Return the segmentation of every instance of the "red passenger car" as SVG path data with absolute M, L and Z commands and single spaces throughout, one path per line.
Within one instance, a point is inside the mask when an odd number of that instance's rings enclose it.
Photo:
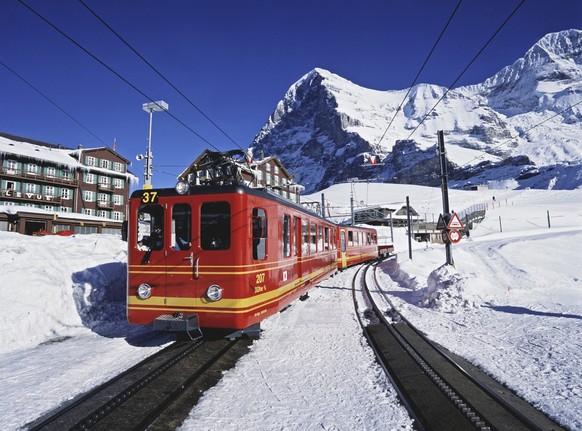
M 371 228 L 352 226 L 338 226 L 337 229 L 340 242 L 340 246 L 338 252 L 337 264 L 339 269 L 344 269 L 350 266 L 358 264 L 378 258 L 379 256 L 377 241 L 377 231 Z
M 315 283 L 337 270 L 338 251 L 337 242 L 337 226 L 294 203 L 266 190 L 239 185 L 187 186 L 184 182 L 179 194 L 175 189 L 143 190 L 134 192 L 130 200 L 130 218 L 128 226 L 128 276 L 127 311 L 129 323 L 153 324 L 156 329 L 179 331 L 192 331 L 202 328 L 218 328 L 248 332 L 257 331 L 257 324 L 266 317 L 275 313 L 303 294 Z M 370 233 L 366 232 L 358 254 L 371 254 Z M 346 260 L 351 262 L 349 240 Z

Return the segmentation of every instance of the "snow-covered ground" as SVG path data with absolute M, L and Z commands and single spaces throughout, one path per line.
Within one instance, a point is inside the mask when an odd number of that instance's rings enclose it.
M 579 335 L 582 319 L 582 189 L 566 191 L 530 190 L 450 191 L 451 207 L 459 211 L 475 203 L 489 203 L 486 219 L 452 249 L 456 267 L 446 267 L 443 245 L 414 243 L 412 261 L 408 256 L 408 243 L 403 229 L 394 229 L 397 258 L 381 264 L 380 279 L 395 305 L 435 341 L 474 361 L 569 429 L 582 429 L 582 345 Z M 14 431 L 58 404 L 137 362 L 169 342 L 169 336 L 156 337 L 149 329 L 126 325 L 124 307 L 126 244 L 114 236 L 30 237 L 0 231 L 0 370 L 0 428 Z M 412 423 L 361 336 L 352 307 L 349 282 L 352 269 L 327 280 L 311 291 L 309 301 L 297 301 L 287 310 L 264 321 L 262 338 L 254 343 L 250 351 L 216 386 L 207 392 L 182 426 L 181 430 L 307 430 L 312 429 L 361 430 L 412 430 Z M 370 184 L 339 185 L 325 191 L 326 197 L 336 204 L 346 205 L 351 193 L 368 204 L 401 202 L 410 195 L 411 205 L 420 213 L 440 212 L 440 190 L 423 187 Z

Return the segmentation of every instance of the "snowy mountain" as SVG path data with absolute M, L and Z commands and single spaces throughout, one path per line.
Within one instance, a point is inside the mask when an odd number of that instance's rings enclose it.
M 308 193 L 351 178 L 377 178 L 387 182 L 437 185 L 440 181 L 439 165 L 436 154 L 437 130 L 444 130 L 451 184 L 456 187 L 487 183 L 491 185 L 515 188 L 553 188 L 570 189 L 582 186 L 582 30 L 569 30 L 546 35 L 519 59 L 482 83 L 454 89 L 447 93 L 446 87 L 420 83 L 411 89 L 381 91 L 364 88 L 328 71 L 316 68 L 292 85 L 252 144 L 251 151 L 278 156 Z M 371 166 L 370 159 L 374 157 L 382 162 Z M 433 108 L 445 94 L 443 100 Z

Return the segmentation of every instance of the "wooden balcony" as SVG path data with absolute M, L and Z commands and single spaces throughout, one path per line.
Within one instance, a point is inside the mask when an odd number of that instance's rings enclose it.
M 5 178 L 12 177 L 16 179 L 25 179 L 40 182 L 72 186 L 78 186 L 78 180 L 75 178 L 66 178 L 54 176 L 46 175 L 38 173 L 32 173 L 18 169 L 10 169 L 0 166 L 0 175 L 4 176 Z

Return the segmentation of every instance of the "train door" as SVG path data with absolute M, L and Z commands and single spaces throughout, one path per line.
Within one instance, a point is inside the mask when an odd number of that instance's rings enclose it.
M 166 301 L 171 300 L 170 298 L 192 297 L 193 291 L 193 281 L 195 277 L 196 266 L 196 259 L 194 255 L 192 244 L 193 232 L 193 210 L 190 204 L 186 203 L 178 203 L 168 206 L 169 216 L 167 220 L 166 227 L 167 235 L 168 239 L 166 243 Z
M 346 242 L 346 230 L 344 229 L 340 229 L 340 260 L 341 260 L 340 264 L 340 268 L 343 269 L 347 267 L 347 263 Z
M 136 285 L 146 282 L 156 289 L 160 294 L 164 294 L 165 278 L 165 266 L 164 243 L 166 235 L 166 230 L 164 224 L 164 207 L 158 203 L 145 203 L 149 198 L 144 197 L 150 195 L 144 195 L 137 212 L 137 217 L 131 229 L 135 229 L 135 247 L 138 252 L 131 255 L 136 257 L 129 265 L 134 265 L 133 272 L 132 283 Z

